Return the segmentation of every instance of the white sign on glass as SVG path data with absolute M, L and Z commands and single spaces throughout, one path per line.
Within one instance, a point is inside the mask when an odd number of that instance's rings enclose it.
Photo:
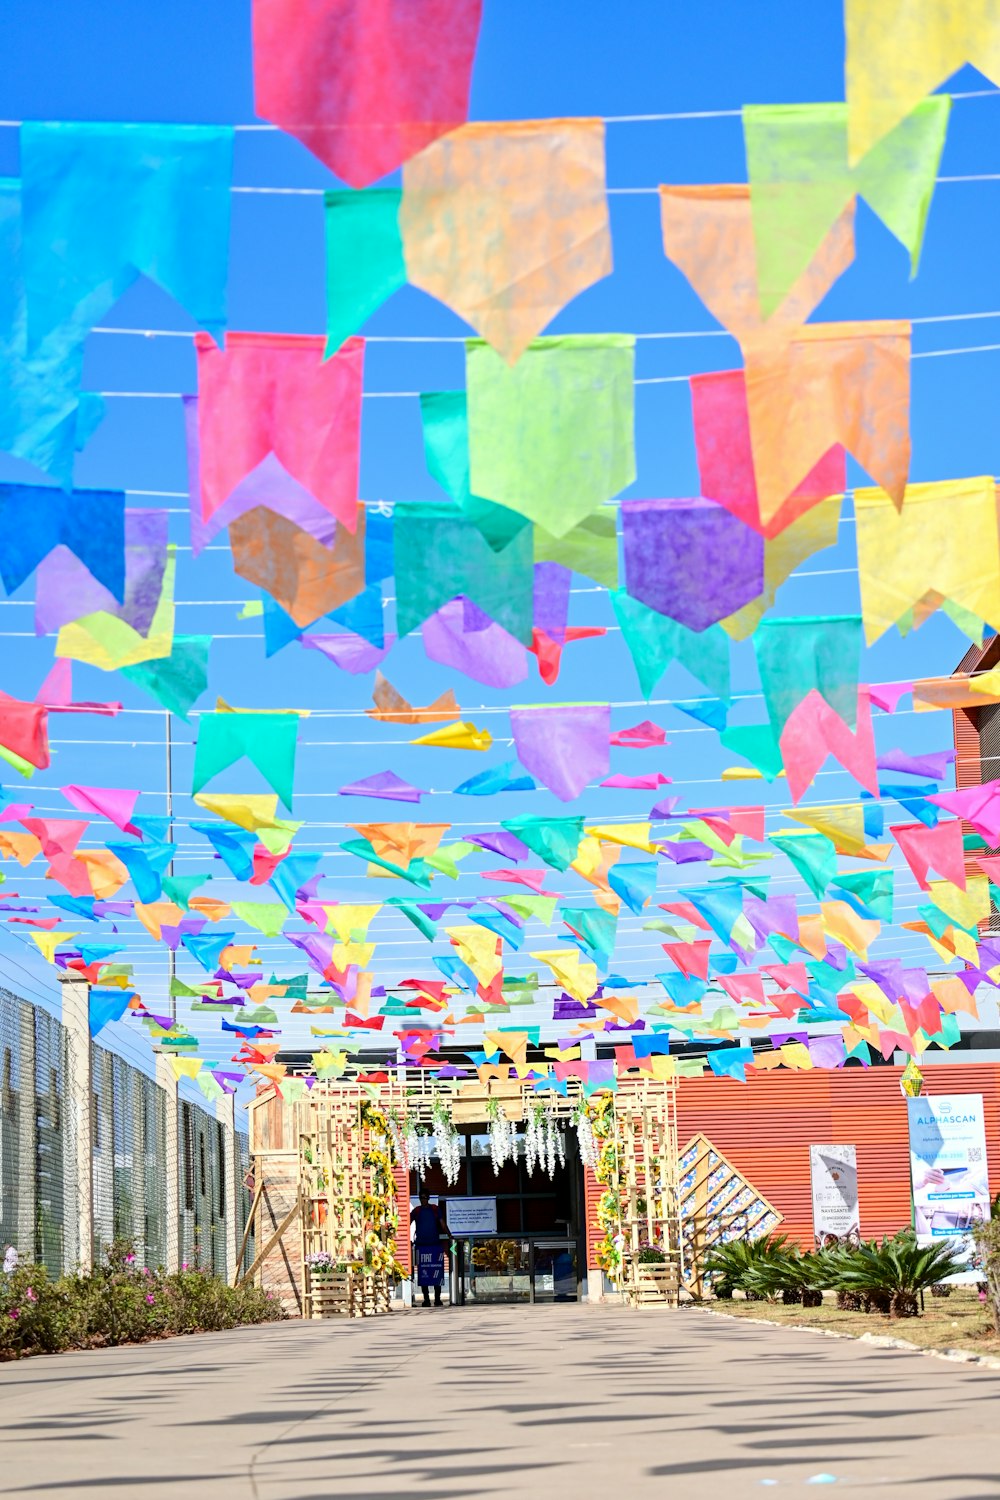
M 448 1230 L 452 1236 L 497 1234 L 497 1201 L 495 1197 L 449 1197 L 445 1203 L 445 1213 Z

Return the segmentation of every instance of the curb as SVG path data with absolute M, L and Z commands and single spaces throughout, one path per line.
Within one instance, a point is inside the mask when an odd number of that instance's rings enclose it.
M 738 1316 L 724 1312 L 702 1307 L 698 1310 L 709 1316 L 726 1319 L 733 1322 L 746 1323 L 791 1331 L 807 1333 L 829 1338 L 864 1343 L 871 1347 L 900 1350 L 953 1362 L 968 1364 L 991 1370 L 1000 1370 L 1000 1358 L 959 1349 L 935 1349 L 922 1346 L 900 1338 L 869 1332 L 860 1335 L 808 1325 L 790 1324 L 764 1318 Z

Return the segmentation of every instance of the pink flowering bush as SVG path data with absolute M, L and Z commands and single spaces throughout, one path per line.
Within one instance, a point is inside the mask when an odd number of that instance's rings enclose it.
M 104 1260 L 87 1275 L 78 1274 L 50 1282 L 43 1267 L 25 1264 L 9 1274 L 0 1274 L 0 1358 L 67 1349 L 136 1342 L 183 1333 L 229 1329 L 238 1326 L 277 1320 L 284 1316 L 279 1304 L 259 1287 L 231 1288 L 223 1279 L 196 1266 L 186 1265 L 183 1271 L 171 1274 L 139 1264 L 130 1244 L 118 1241 L 107 1251 Z

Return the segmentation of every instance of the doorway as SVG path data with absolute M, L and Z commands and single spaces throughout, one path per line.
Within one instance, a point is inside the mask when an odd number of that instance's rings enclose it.
M 456 1304 L 541 1303 L 581 1299 L 581 1268 L 585 1263 L 582 1174 L 575 1131 L 569 1128 L 562 1133 L 562 1158 L 554 1160 L 551 1173 L 537 1161 L 529 1172 L 521 1137 L 517 1154 L 494 1172 L 488 1131 L 479 1125 L 459 1131 L 461 1147 L 458 1180 L 449 1186 L 436 1159 L 428 1166 L 421 1183 L 411 1178 L 412 1202 L 423 1185 L 441 1209 L 455 1248 L 449 1262 L 445 1285 Z

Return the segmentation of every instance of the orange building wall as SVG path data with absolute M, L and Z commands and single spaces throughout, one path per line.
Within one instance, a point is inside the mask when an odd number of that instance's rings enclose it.
M 694 1134 L 703 1133 L 785 1217 L 780 1229 L 805 1247 L 813 1244 L 809 1151 L 812 1144 L 855 1144 L 857 1151 L 861 1232 L 867 1239 L 895 1232 L 911 1222 L 907 1111 L 899 1085 L 902 1068 L 884 1066 L 830 1071 L 748 1073 L 746 1084 L 714 1077 L 681 1080 L 678 1087 L 678 1138 L 681 1149 Z M 925 1094 L 982 1094 L 984 1101 L 990 1193 L 1000 1192 L 1000 1063 L 929 1065 L 924 1072 Z M 594 1266 L 594 1246 L 599 1238 L 593 1211 L 601 1191 L 591 1172 L 586 1173 L 588 1266 Z

